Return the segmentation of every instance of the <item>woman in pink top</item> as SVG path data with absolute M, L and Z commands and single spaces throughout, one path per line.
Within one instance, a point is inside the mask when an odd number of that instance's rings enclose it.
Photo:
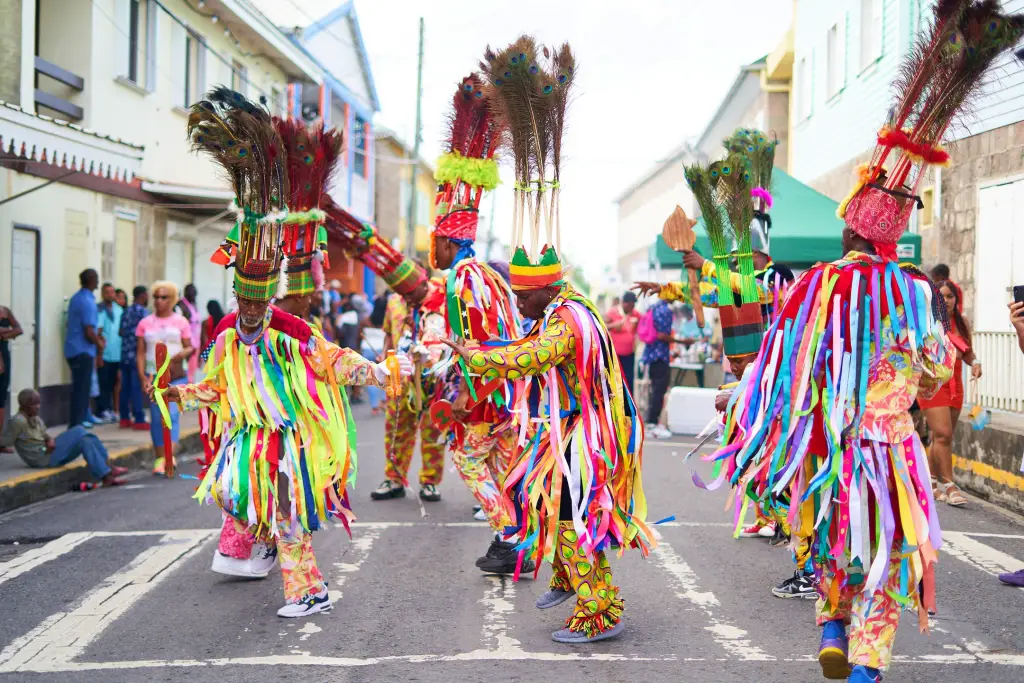
M 156 282 L 151 288 L 154 313 L 144 318 L 136 328 L 137 344 L 137 367 L 142 383 L 144 394 L 148 394 L 157 371 L 155 359 L 156 344 L 162 341 L 166 346 L 170 360 L 168 369 L 171 384 L 182 384 L 186 382 L 185 361 L 194 354 L 191 326 L 184 316 L 173 310 L 179 299 L 177 286 L 169 282 Z M 154 474 L 164 474 L 163 439 L 163 421 L 156 401 L 150 404 L 151 415 L 150 428 L 155 457 Z M 176 402 L 167 402 L 171 421 L 171 439 L 175 445 L 179 440 L 179 412 Z
M 631 395 L 633 394 L 635 367 L 635 354 L 637 335 L 637 330 L 640 319 L 639 313 L 635 311 L 636 295 L 631 291 L 627 291 L 622 298 L 621 304 L 612 308 L 606 315 L 606 322 L 613 345 L 617 354 L 625 381 Z

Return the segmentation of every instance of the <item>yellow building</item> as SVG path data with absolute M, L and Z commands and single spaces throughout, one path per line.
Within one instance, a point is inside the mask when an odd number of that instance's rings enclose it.
M 404 251 L 408 234 L 408 219 L 411 179 L 413 169 L 412 150 L 392 132 L 379 127 L 375 142 L 376 160 L 376 176 L 375 221 L 380 234 Z M 416 255 L 425 260 L 429 251 L 430 230 L 436 215 L 434 202 L 437 186 L 434 177 L 434 168 L 421 158 L 416 166 L 415 244 Z

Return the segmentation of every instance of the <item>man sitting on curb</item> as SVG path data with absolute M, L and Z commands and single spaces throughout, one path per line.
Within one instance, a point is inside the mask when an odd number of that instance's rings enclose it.
M 41 402 L 40 395 L 34 389 L 25 389 L 18 393 L 19 412 L 8 421 L 0 438 L 0 446 L 14 446 L 18 454 L 28 466 L 35 468 L 59 467 L 71 462 L 79 456 L 84 458 L 93 476 L 101 480 L 104 486 L 117 486 L 126 483 L 120 477 L 128 472 L 127 468 L 108 465 L 108 452 L 99 438 L 80 425 L 72 427 L 54 439 L 48 437 L 45 424 L 39 416 Z

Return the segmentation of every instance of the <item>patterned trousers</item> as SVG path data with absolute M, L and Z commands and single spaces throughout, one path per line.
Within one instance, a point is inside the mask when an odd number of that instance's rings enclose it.
M 902 607 L 893 596 L 900 593 L 900 558 L 898 550 L 893 550 L 890 555 L 887 582 L 868 597 L 856 586 L 840 587 L 838 603 L 834 605 L 825 597 L 820 596 L 816 604 L 816 623 L 821 626 L 828 621 L 840 620 L 849 625 L 849 649 L 848 660 L 852 666 L 858 665 L 885 670 L 891 661 L 893 645 Z M 824 566 L 824 574 L 821 585 L 830 585 L 832 576 Z M 896 546 L 903 541 L 897 540 Z
M 576 602 L 572 615 L 566 620 L 566 626 L 573 631 L 586 633 L 589 638 L 612 628 L 620 621 L 624 608 L 624 602 L 618 595 L 618 587 L 614 585 L 611 567 L 603 551 L 597 553 L 595 557 L 587 557 L 576 548 L 577 536 L 571 521 L 560 521 L 558 525 L 558 537 L 553 566 L 553 573 L 549 586 L 551 590 L 572 591 L 576 594 Z
M 279 512 L 276 519 L 279 537 L 268 539 L 268 545 L 277 547 L 283 582 L 284 595 L 287 602 L 297 601 L 308 595 L 321 593 L 325 587 L 323 577 L 317 566 L 311 542 L 312 533 L 303 533 L 299 525 L 292 529 L 289 520 L 283 518 Z M 235 519 L 225 515 L 218 547 L 219 552 L 230 557 L 248 560 L 255 540 Z
M 466 424 L 462 446 L 454 451 L 453 460 L 459 474 L 481 506 L 495 532 L 501 532 L 514 522 L 509 502 L 501 496 L 501 486 L 505 473 L 511 462 L 516 435 L 515 430 L 509 429 L 498 435 L 491 435 L 492 425 L 488 423 Z
M 429 484 L 436 485 L 441 482 L 443 473 L 445 446 L 443 442 L 439 443 L 440 432 L 434 424 L 426 410 L 418 414 L 409 406 L 405 396 L 401 396 L 396 399 L 388 399 L 386 405 L 385 430 L 385 476 L 388 480 L 408 486 L 407 477 L 416 443 L 417 431 L 420 436 L 420 448 L 422 460 L 419 479 L 421 486 Z

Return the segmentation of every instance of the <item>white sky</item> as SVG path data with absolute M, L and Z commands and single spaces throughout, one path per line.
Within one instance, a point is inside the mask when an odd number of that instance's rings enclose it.
M 426 20 L 423 92 L 423 157 L 432 160 L 439 154 L 448 107 L 458 81 L 475 68 L 487 44 L 500 49 L 524 32 L 545 44 L 571 43 L 577 59 L 576 98 L 569 115 L 564 146 L 561 192 L 562 243 L 568 259 L 584 267 L 592 282 L 616 260 L 616 206 L 612 199 L 688 137 L 701 133 L 742 66 L 768 54 L 784 36 L 792 13 L 792 0 L 519 0 L 515 2 L 483 2 L 479 0 L 355 0 L 355 5 L 381 105 L 376 122 L 394 130 L 411 145 L 415 120 L 416 66 L 419 16 Z M 273 21 L 284 26 L 307 25 L 337 7 L 343 0 L 253 0 Z M 504 185 L 498 189 L 495 233 L 506 243 L 511 226 L 511 170 L 503 169 Z M 480 211 L 490 213 L 490 200 L 486 197 Z

